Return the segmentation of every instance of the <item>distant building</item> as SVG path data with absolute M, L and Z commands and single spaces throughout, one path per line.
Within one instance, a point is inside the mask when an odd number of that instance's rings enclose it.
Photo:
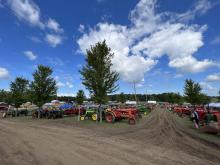
M 148 100 L 147 103 L 150 104 L 157 104 L 157 102 L 152 100 Z

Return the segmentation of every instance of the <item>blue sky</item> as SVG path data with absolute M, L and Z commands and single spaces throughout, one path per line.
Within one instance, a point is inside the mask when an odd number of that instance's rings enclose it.
M 220 85 L 220 23 L 217 18 L 220 17 L 220 1 L 216 0 L 180 0 L 178 1 L 168 0 L 74 0 L 56 1 L 48 0 L 0 0 L 0 89 L 9 89 L 9 82 L 14 80 L 15 77 L 22 76 L 30 80 L 32 79 L 32 74 L 38 64 L 42 64 L 50 66 L 55 70 L 53 75 L 57 82 L 59 88 L 58 95 L 73 95 L 80 89 L 85 89 L 82 85 L 78 71 L 84 64 L 85 50 L 97 42 L 106 39 L 107 44 L 110 46 L 115 55 L 113 61 L 113 69 L 120 73 L 120 90 L 117 92 L 133 93 L 132 86 L 133 81 L 137 84 L 137 89 L 138 93 L 146 93 L 178 92 L 183 93 L 184 80 L 188 77 L 201 84 L 203 91 L 209 95 L 217 95 Z

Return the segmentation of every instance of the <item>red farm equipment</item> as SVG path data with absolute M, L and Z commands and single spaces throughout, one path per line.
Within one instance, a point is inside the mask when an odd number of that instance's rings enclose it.
M 185 107 L 177 106 L 179 107 L 174 107 L 173 112 L 179 114 L 177 115 L 181 117 L 184 116 L 192 114 L 191 113 L 191 111 L 189 107 Z
M 113 123 L 118 120 L 118 121 L 123 119 L 127 119 L 129 124 L 133 125 L 136 124 L 137 121 L 139 117 L 138 116 L 138 110 L 135 108 L 110 108 L 112 109 L 107 109 L 106 111 L 105 118 L 108 123 Z
M 72 108 L 63 110 L 63 114 L 69 116 L 74 116 L 79 114 L 80 112 L 80 116 L 81 115 L 85 114 L 85 108 L 79 107 L 74 107 Z

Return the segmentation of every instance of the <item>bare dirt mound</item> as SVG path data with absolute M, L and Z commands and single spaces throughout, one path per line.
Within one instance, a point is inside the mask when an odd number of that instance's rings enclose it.
M 184 164 L 203 165 L 214 164 L 218 165 L 220 161 L 220 149 L 219 147 L 205 141 L 201 141 L 198 137 L 187 132 L 187 128 L 184 127 L 175 116 L 169 112 L 161 110 L 156 110 L 149 115 L 145 121 L 141 121 L 139 125 L 117 129 L 116 131 L 98 126 L 94 129 L 85 128 L 85 124 L 80 129 L 80 125 L 70 127 L 69 125 L 65 127 L 58 124 L 53 125 L 44 123 L 43 125 L 37 122 L 17 122 L 5 120 L 0 120 L 0 164 L 6 165 L 11 164 L 21 165 L 36 164 L 42 165 L 81 164 L 103 164 L 101 165 L 111 164 L 132 164 L 130 165 L 138 164 L 148 165 L 155 164 L 163 165 L 170 164 Z M 92 128 L 96 127 L 88 127 Z

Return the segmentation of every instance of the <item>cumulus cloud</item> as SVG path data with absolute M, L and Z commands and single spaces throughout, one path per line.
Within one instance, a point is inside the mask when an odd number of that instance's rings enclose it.
M 41 12 L 39 6 L 32 0 L 7 0 L 7 3 L 15 15 L 19 20 L 24 21 L 28 23 L 32 26 L 36 26 L 45 31 L 47 31 L 49 30 L 53 32 L 53 34 L 47 34 L 46 32 L 46 37 L 45 35 L 46 40 L 52 47 L 56 47 L 58 44 L 62 43 L 62 39 L 63 37 L 61 35 L 64 31 L 61 27 L 60 25 L 55 19 L 51 18 L 43 20 L 41 16 Z M 35 37 L 30 39 L 35 42 L 40 42 L 41 40 Z
M 31 51 L 27 50 L 29 51 L 25 51 L 24 53 L 27 58 L 32 61 L 36 60 L 37 59 L 37 55 L 36 55 Z
M 47 23 L 47 27 L 52 30 L 53 30 L 58 33 L 62 33 L 63 31 L 63 29 L 62 29 L 57 21 L 51 18 L 50 18 Z
M 115 55 L 112 61 L 114 70 L 118 72 L 123 80 L 130 82 L 139 82 L 144 78 L 144 74 L 154 67 L 163 55 L 168 56 L 169 61 L 168 65 L 171 67 L 176 69 L 181 72 L 188 72 L 192 73 L 201 72 L 216 64 L 208 59 L 198 60 L 193 56 L 203 45 L 203 34 L 207 27 L 206 25 L 202 26 L 192 24 L 184 23 L 178 19 L 177 20 L 178 13 L 169 13 L 169 18 L 167 12 L 159 13 L 156 12 L 156 0 L 140 0 L 134 9 L 130 12 L 129 17 L 131 23 L 127 26 L 105 22 L 98 23 L 94 28 L 90 28 L 87 32 L 84 27 L 82 36 L 77 41 L 81 52 L 85 54 L 87 49 L 92 45 L 100 41 L 106 40 L 107 45 L 110 47 Z M 191 11 L 192 16 L 198 13 L 204 14 L 202 10 L 206 1 L 202 2 L 198 2 L 200 6 L 195 6 Z M 208 7 L 203 10 L 207 11 L 212 7 Z
M 206 79 L 207 81 L 211 82 L 220 81 L 220 74 L 219 73 L 215 73 L 215 74 L 208 75 Z
M 53 34 L 46 34 L 45 39 L 45 40 L 51 47 L 55 47 L 63 42 L 63 37 L 61 35 Z
M 8 79 L 9 77 L 9 72 L 6 68 L 0 67 L 0 79 Z
M 11 9 L 14 13 L 16 17 L 20 20 L 23 20 L 34 26 L 39 26 L 40 28 L 44 28 L 44 24 L 41 20 L 40 8 L 31 0 L 8 0 L 8 3 Z

